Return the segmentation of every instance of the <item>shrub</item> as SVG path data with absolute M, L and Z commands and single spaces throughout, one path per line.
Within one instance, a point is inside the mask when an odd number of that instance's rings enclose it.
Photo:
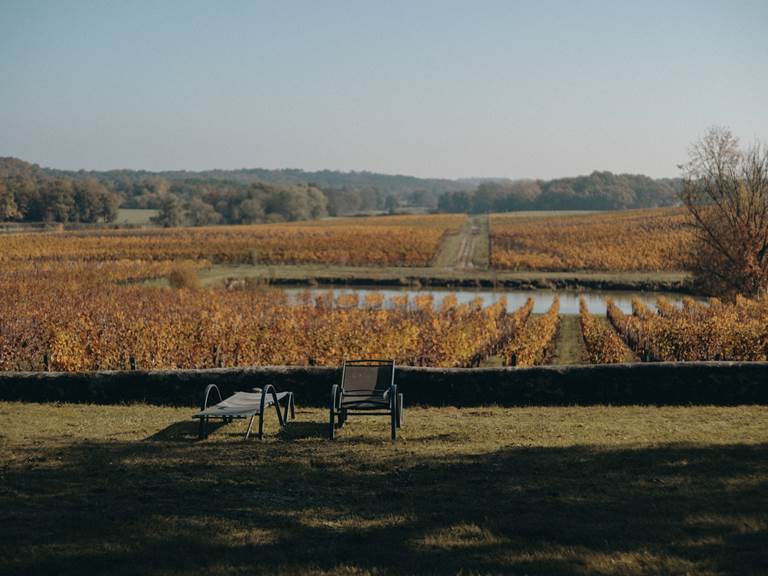
M 184 288 L 189 289 L 199 289 L 201 286 L 200 281 L 195 268 L 188 266 L 178 266 L 171 271 L 167 279 L 172 287 L 178 289 Z

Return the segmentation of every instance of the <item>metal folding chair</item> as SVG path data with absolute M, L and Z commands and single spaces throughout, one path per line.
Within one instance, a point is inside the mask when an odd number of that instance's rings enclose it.
M 335 438 L 337 429 L 343 427 L 350 415 L 378 416 L 383 414 L 391 418 L 391 437 L 394 442 L 397 438 L 397 431 L 404 423 L 403 394 L 397 392 L 397 386 L 395 382 L 395 364 L 394 360 L 360 359 L 358 360 L 345 360 L 342 369 L 341 383 L 333 386 L 331 391 L 330 422 L 329 434 L 331 439 Z

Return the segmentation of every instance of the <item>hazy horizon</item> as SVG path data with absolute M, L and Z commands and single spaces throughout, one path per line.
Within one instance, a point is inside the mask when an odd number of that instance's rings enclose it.
M 254 166 L 242 166 L 230 168 L 223 168 L 219 167 L 188 169 L 183 168 L 163 169 L 150 169 L 139 167 L 120 167 L 91 169 L 87 168 L 66 168 L 44 165 L 31 159 L 0 155 L 0 157 L 10 157 L 39 166 L 43 169 L 71 172 L 83 171 L 90 172 L 130 171 L 156 173 L 179 172 L 200 173 L 218 171 L 237 171 L 254 170 L 285 171 L 297 170 L 309 173 L 325 171 L 347 173 L 369 173 L 390 176 L 417 177 L 421 179 L 463 181 L 480 180 L 501 180 L 520 181 L 551 180 L 588 176 L 594 172 L 611 172 L 617 175 L 624 174 L 646 176 L 650 175 L 637 172 L 615 172 L 598 168 L 589 171 L 576 174 L 565 174 L 548 178 L 537 177 L 479 176 L 460 176 L 456 177 L 420 175 L 403 173 L 383 172 L 361 169 L 352 169 L 346 170 L 330 168 L 323 168 L 311 170 L 295 166 L 274 167 Z M 667 176 L 650 176 L 655 179 L 679 178 L 679 174 Z
M 247 168 L 357 171 L 435 178 L 551 179 L 607 171 L 663 178 L 678 176 L 677 165 L 685 160 L 687 147 L 712 125 L 726 125 L 746 143 L 768 137 L 768 77 L 764 70 L 768 57 L 768 3 L 756 1 L 600 2 L 486 2 L 470 7 L 462 2 L 280 2 L 57 3 L 4 0 L 0 5 L 0 154 L 62 170 L 227 170 Z

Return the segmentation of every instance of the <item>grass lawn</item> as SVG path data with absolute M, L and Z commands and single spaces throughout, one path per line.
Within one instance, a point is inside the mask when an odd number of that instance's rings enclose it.
M 381 574 L 768 574 L 768 407 L 650 407 L 410 409 L 400 443 L 389 444 L 386 418 L 353 418 L 334 443 L 325 439 L 326 411 L 301 408 L 287 432 L 277 434 L 274 414 L 269 415 L 267 440 L 242 442 L 243 421 L 216 429 L 206 441 L 197 442 L 190 409 L 139 406 L 102 406 L 0 403 L 4 425 L 0 432 L 0 572 L 4 574 Z
M 526 287 L 537 282 L 571 286 L 597 284 L 604 290 L 614 289 L 613 284 L 619 284 L 630 289 L 675 290 L 690 283 L 690 274 L 683 272 L 588 272 L 582 271 L 564 272 L 515 271 L 482 270 L 477 268 L 469 270 L 462 270 L 420 267 L 390 267 L 315 265 L 222 265 L 218 264 L 198 272 L 203 285 L 218 284 L 229 278 L 255 278 L 268 281 L 277 279 L 301 283 L 309 280 L 326 281 L 330 279 L 363 280 L 372 285 L 382 281 L 402 281 L 403 285 L 409 285 L 408 279 L 422 280 L 425 285 L 436 280 L 451 281 L 476 280 L 496 281 L 500 283 L 517 282 Z
M 581 331 L 580 319 L 578 314 L 561 314 L 554 356 L 551 361 L 552 364 L 565 365 L 583 364 L 588 363 L 585 346 Z

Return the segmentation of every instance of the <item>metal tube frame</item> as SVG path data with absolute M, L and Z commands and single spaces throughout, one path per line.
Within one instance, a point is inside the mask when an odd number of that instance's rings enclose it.
M 281 428 L 285 427 L 291 420 L 295 419 L 295 402 L 293 392 L 287 392 L 285 398 L 286 402 L 282 412 L 275 387 L 268 383 L 263 389 L 253 388 L 261 393 L 259 412 L 251 414 L 245 435 L 243 440 L 248 440 L 251 434 L 255 417 L 259 415 L 258 432 L 258 438 L 263 440 L 264 414 L 267 408 L 266 399 L 269 394 L 272 398 L 272 404 L 275 408 Z M 201 406 L 201 412 L 207 410 L 211 392 L 215 390 L 219 403 L 223 400 L 218 386 L 210 383 L 204 390 Z M 208 437 L 207 427 L 211 416 L 201 416 L 198 437 L 203 439 Z M 221 416 L 222 420 L 226 423 L 230 423 L 236 418 L 241 420 L 248 416 Z

